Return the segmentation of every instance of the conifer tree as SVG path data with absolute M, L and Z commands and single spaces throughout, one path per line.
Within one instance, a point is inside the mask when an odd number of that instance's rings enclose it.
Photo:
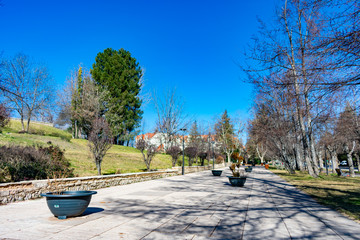
M 141 78 L 143 74 L 138 62 L 131 56 L 130 52 L 123 49 L 115 50 L 109 48 L 97 54 L 91 73 L 96 83 L 104 94 L 104 112 L 106 119 L 110 125 L 113 133 L 115 137 L 115 141 L 123 145 L 128 136 L 138 127 L 142 117 L 142 110 L 140 109 L 142 102 L 139 96 L 141 88 Z
M 223 150 L 227 156 L 227 162 L 229 162 L 231 157 L 231 155 L 235 149 L 234 144 L 235 146 L 234 137 L 234 127 L 229 116 L 228 115 L 227 110 L 225 110 L 221 117 L 217 122 L 215 126 L 216 137 L 219 142 L 221 142 Z

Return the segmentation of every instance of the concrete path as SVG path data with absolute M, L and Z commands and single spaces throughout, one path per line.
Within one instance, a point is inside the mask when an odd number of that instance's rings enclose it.
M 252 239 L 360 239 L 360 224 L 350 220 L 338 213 L 318 204 L 309 197 L 270 172 L 262 168 L 255 168 L 253 173 L 249 174 L 244 188 L 229 186 L 226 176 L 231 174 L 227 169 L 221 177 L 213 177 L 210 171 L 179 176 L 98 190 L 98 194 L 94 195 L 89 207 L 83 216 L 60 220 L 51 215 L 47 207 L 45 199 L 27 201 L 0 206 L 0 239 Z

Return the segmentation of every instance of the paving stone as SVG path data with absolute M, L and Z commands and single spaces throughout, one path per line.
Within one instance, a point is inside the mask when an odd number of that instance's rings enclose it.
M 212 239 L 345 239 L 360 239 L 360 224 L 351 220 L 328 208 L 320 205 L 308 196 L 269 171 L 256 166 L 249 176 L 244 187 L 231 187 L 226 176 L 231 174 L 226 168 L 222 177 L 215 177 L 208 171 L 108 188 L 97 190 L 98 194 L 94 195 L 87 211 L 81 216 L 64 220 L 59 220 L 53 216 L 47 207 L 45 199 L 27 201 L 0 206 L 0 239 L 191 239 L 195 240 Z

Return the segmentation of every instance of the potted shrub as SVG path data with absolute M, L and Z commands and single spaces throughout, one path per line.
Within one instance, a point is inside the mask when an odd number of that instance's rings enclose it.
M 265 169 L 269 169 L 269 164 L 266 163 L 265 165 Z
M 229 167 L 232 172 L 233 176 L 228 176 L 230 184 L 233 186 L 236 186 L 243 187 L 246 181 L 246 177 L 244 169 L 240 169 L 240 165 L 239 163 L 235 164 L 234 163 Z
M 98 193 L 95 191 L 64 191 L 60 192 L 50 192 L 40 195 L 46 197 L 47 204 L 49 208 L 53 215 L 59 219 L 65 219 L 68 217 L 72 217 L 81 215 L 87 208 L 91 200 L 92 195 Z
M 222 172 L 222 170 L 214 170 L 216 169 L 212 170 L 212 174 L 215 176 L 221 176 Z

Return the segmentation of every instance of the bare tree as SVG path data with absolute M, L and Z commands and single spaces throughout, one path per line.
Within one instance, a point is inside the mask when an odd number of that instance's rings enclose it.
M 2 91 L 9 105 L 10 109 L 15 110 L 20 116 L 22 126 L 22 130 L 28 132 L 30 124 L 31 118 L 42 112 L 49 112 L 52 106 L 51 101 L 53 97 L 53 80 L 45 66 L 34 62 L 29 59 L 29 57 L 23 54 L 17 54 L 13 59 L 5 60 L 2 73 L 3 80 L 6 84 L 7 91 Z M 26 131 L 24 122 L 25 118 L 27 120 Z
M 355 178 L 354 165 L 352 157 L 356 146 L 357 134 L 356 136 L 355 126 L 354 122 L 356 117 L 355 115 L 354 108 L 353 110 L 349 104 L 348 104 L 345 109 L 340 115 L 336 126 L 336 132 L 338 141 L 340 142 L 343 148 L 343 152 L 347 155 L 347 161 L 349 166 L 350 176 Z
M 61 92 L 58 93 L 58 105 L 60 109 L 58 115 L 57 124 L 61 125 L 65 125 L 67 124 L 72 126 L 73 137 L 78 138 L 81 136 L 88 137 L 89 133 L 90 133 L 92 121 L 100 115 L 102 104 L 100 100 L 103 92 L 99 92 L 97 87 L 87 70 L 79 66 L 79 69 L 72 71 L 64 88 Z
M 98 175 L 101 175 L 101 164 L 106 153 L 111 147 L 112 145 L 112 135 L 111 130 L 108 124 L 104 118 L 97 118 L 93 120 L 92 125 L 92 129 L 89 136 L 89 147 L 96 165 L 98 171 Z
M 150 171 L 150 167 L 153 157 L 156 155 L 157 151 L 156 147 L 154 145 L 143 139 L 139 139 L 136 143 L 136 148 L 140 150 L 143 156 L 143 159 L 147 169 L 147 171 Z
M 326 6 L 326 1 L 312 1 L 296 0 L 298 1 L 285 0 L 283 7 L 278 9 L 278 20 L 275 27 L 267 28 L 266 24 L 262 22 L 262 27 L 258 38 L 255 38 L 253 48 L 249 57 L 257 62 L 243 69 L 249 73 L 249 78 L 256 87 L 262 90 L 262 93 L 274 91 L 275 89 L 287 93 L 288 104 L 293 106 L 285 112 L 288 120 L 290 120 L 294 123 L 292 128 L 293 136 L 287 140 L 294 143 L 295 149 L 295 158 L 298 162 L 302 157 L 305 161 L 309 174 L 314 177 L 318 177 L 319 172 L 316 144 L 316 126 L 319 122 L 321 112 L 316 110 L 329 95 L 325 88 L 320 87 L 330 81 L 330 70 L 328 66 L 329 57 L 319 53 L 315 46 L 321 37 L 326 36 L 326 29 L 321 14 Z M 290 150 L 286 152 L 290 155 Z
M 153 94 L 153 100 L 155 108 L 157 113 L 157 117 L 155 125 L 155 131 L 163 134 L 163 139 L 161 139 L 165 151 L 172 146 L 173 146 L 176 141 L 177 135 L 180 129 L 188 126 L 187 117 L 184 112 L 184 104 L 182 100 L 176 95 L 176 90 L 172 89 L 162 96 L 161 97 L 156 94 Z

